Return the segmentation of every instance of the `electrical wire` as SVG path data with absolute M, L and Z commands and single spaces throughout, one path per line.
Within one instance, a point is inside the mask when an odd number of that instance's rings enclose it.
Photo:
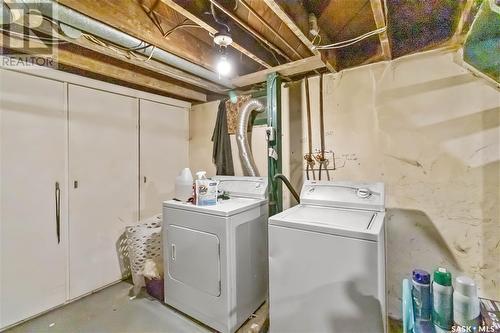
M 42 37 L 20 33 L 13 31 L 4 29 L 0 27 L 0 31 L 17 37 L 22 39 L 26 41 L 32 40 L 33 41 L 40 41 L 47 45 L 56 45 L 68 43 L 70 43 L 66 41 L 61 39 L 55 39 Z
M 194 23 L 186 23 L 190 20 L 186 18 L 184 21 L 170 29 L 171 30 L 164 31 L 161 25 L 161 20 L 158 16 L 154 11 L 155 5 L 154 7 L 149 9 L 143 8 L 146 13 L 151 20 L 156 26 L 164 38 L 168 37 L 169 35 L 180 28 L 204 28 L 199 25 Z M 151 44 L 140 49 L 143 49 L 144 49 L 153 45 Z
M 226 23 L 222 21 L 218 18 L 216 13 L 215 10 L 214 4 L 211 1 L 210 6 L 212 15 L 216 23 L 225 27 L 226 27 L 228 33 L 229 32 L 231 31 L 230 26 Z
M 156 46 L 152 46 L 152 50 L 149 56 L 144 60 L 145 55 L 139 55 L 133 51 L 140 49 L 136 48 L 125 48 L 117 45 L 111 44 L 102 39 L 90 34 L 82 33 L 83 37 L 92 42 L 100 46 L 105 47 L 121 55 L 125 56 L 130 59 L 132 57 L 138 60 L 146 62 L 151 60 L 156 50 Z M 146 46 L 150 47 L 151 45 Z
M 204 28 L 196 24 L 180 24 L 176 26 L 175 26 L 171 29 L 167 31 L 163 34 L 163 38 L 165 38 L 169 36 L 172 33 L 177 30 L 181 28 L 199 28 L 203 29 Z
M 311 42 L 315 47 L 320 45 L 319 44 L 321 43 L 322 39 L 321 34 L 320 36 L 320 31 L 318 28 L 318 32 L 314 37 Z M 318 45 L 315 45 L 316 41 L 317 37 L 318 39 Z
M 153 56 L 155 51 L 156 51 L 156 46 L 153 46 L 153 48 L 150 54 L 150 55 L 144 62 L 150 61 Z
M 318 50 L 321 50 L 336 49 L 345 47 L 350 46 L 370 37 L 381 33 L 387 31 L 387 26 L 380 28 L 369 32 L 357 37 L 344 41 L 330 44 L 322 45 L 315 46 L 314 48 Z

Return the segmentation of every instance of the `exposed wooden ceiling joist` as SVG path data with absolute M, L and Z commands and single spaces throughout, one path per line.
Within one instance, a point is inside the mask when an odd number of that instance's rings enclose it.
M 248 86 L 254 84 L 266 81 L 267 75 L 276 72 L 284 76 L 291 76 L 302 73 L 313 71 L 325 67 L 320 55 L 316 55 L 310 57 L 285 64 L 268 69 L 235 78 L 232 82 L 235 86 L 242 87 Z
M 190 85 L 204 89 L 217 94 L 224 94 L 227 89 L 216 84 L 193 75 L 182 71 L 178 69 L 160 62 L 153 59 L 146 61 L 146 58 L 140 59 L 128 56 L 124 53 L 119 53 L 114 51 L 109 48 L 91 42 L 82 37 L 76 40 L 68 40 L 73 43 L 80 46 L 91 50 L 120 60 L 131 64 L 166 76 L 173 79 L 178 80 Z
M 295 61 L 313 55 L 310 51 L 280 19 L 269 8 L 262 0 L 239 0 L 236 12 L 241 16 L 246 18 L 249 24 L 266 36 L 267 36 L 270 41 L 283 48 Z
M 152 45 L 213 71 L 218 59 L 218 47 L 213 44 L 213 35 L 222 28 L 221 21 L 228 24 L 234 41 L 233 47 L 226 50 L 229 59 L 240 76 L 233 80 L 236 86 L 245 86 L 263 81 L 266 75 L 273 72 L 290 75 L 325 67 L 332 71 L 399 57 L 405 55 L 446 45 L 458 46 L 474 18 L 476 0 L 451 1 L 441 0 L 414 3 L 395 0 L 198 0 L 111 0 L 106 1 L 84 0 L 53 0 L 145 42 L 140 45 Z M 180 70 L 170 65 L 142 56 L 86 34 L 87 37 L 69 41 L 92 52 L 98 63 L 110 62 L 111 70 L 110 79 L 119 71 L 116 67 L 135 68 L 142 75 L 135 75 L 140 81 L 149 75 L 152 79 L 149 89 L 157 89 L 154 84 L 162 82 L 179 97 L 202 100 L 207 98 L 196 94 L 213 92 L 220 95 L 226 92 L 223 86 Z M 316 16 L 321 38 L 311 36 L 308 17 L 311 13 Z M 83 61 L 82 69 L 89 64 L 90 53 L 86 53 L 86 57 L 73 59 Z M 388 31 L 379 34 L 368 33 L 388 25 Z M 354 40 L 353 44 L 341 45 L 337 43 Z M 356 38 L 367 33 L 366 38 Z M 317 45 L 324 45 L 320 52 Z M 196 92 L 189 98 L 190 91 Z M 127 80 L 133 79 L 125 74 Z
M 231 31 L 233 39 L 234 40 L 231 46 L 266 68 L 272 67 L 275 63 L 272 54 L 268 52 L 263 52 L 262 47 L 255 43 L 249 42 L 248 34 L 239 28 L 236 28 Z M 209 33 L 214 34 L 218 32 L 217 23 L 208 15 L 204 15 L 196 6 L 195 2 L 176 0 L 160 0 L 165 4 L 172 8 L 185 17 L 206 29 Z M 246 41 L 245 45 L 239 41 Z
M 58 0 L 58 2 L 79 12 L 116 28 L 139 39 L 163 49 L 212 70 L 215 63 L 216 56 L 216 52 L 209 49 L 198 39 L 184 30 L 180 29 L 164 39 L 161 33 L 144 10 L 139 3 L 134 0 L 120 0 L 106 1 L 84 0 Z M 171 22 L 175 25 L 181 22 Z
M 94 54 L 79 51 L 74 52 L 70 51 L 66 46 L 60 45 L 54 55 L 43 55 L 37 54 L 38 57 L 54 58 L 56 62 L 64 65 L 77 68 L 84 71 L 127 82 L 167 94 L 176 96 L 195 101 L 202 102 L 208 101 L 206 94 L 161 80 L 149 75 L 116 64 L 102 59 Z M 0 39 L 0 46 L 8 48 L 14 47 L 17 51 L 23 48 L 23 40 L 2 35 Z M 30 41 L 30 49 L 23 50 L 29 54 L 34 47 L 44 48 L 46 44 L 36 41 Z
M 227 88 L 225 87 L 183 71 L 176 68 L 153 59 L 147 59 L 146 56 L 140 55 L 133 56 L 133 54 L 123 51 L 116 47 L 102 45 L 101 43 L 95 43 L 88 39 L 83 35 L 78 38 L 69 38 L 62 34 L 57 34 L 57 38 L 54 34 L 53 26 L 49 22 L 45 22 L 33 30 L 46 35 L 51 36 L 56 39 L 60 39 L 65 41 L 95 52 L 130 64 L 165 76 L 165 79 L 179 83 L 180 85 L 196 87 L 204 91 L 208 91 L 217 94 L 226 94 Z
M 244 29 L 250 33 L 256 38 L 258 39 L 273 51 L 280 55 L 288 61 L 292 61 L 291 60 L 286 53 L 285 53 L 269 41 L 258 32 L 247 24 L 247 23 L 240 19 L 237 15 L 233 13 L 220 4 L 215 0 L 209 0 L 211 4 L 213 4 L 216 8 L 220 10 L 226 15 L 231 18 L 231 20 L 235 22 L 239 25 Z
M 306 45 L 313 54 L 321 56 L 325 65 L 330 71 L 335 72 L 334 64 L 335 66 L 335 57 L 333 52 L 327 52 L 321 53 L 315 49 L 314 44 L 310 41 L 303 30 L 306 28 L 299 28 L 298 24 L 291 18 L 289 16 L 285 10 L 274 0 L 263 0 L 268 6 L 288 27 L 301 41 L 305 45 Z M 326 42 L 328 40 L 325 36 Z
M 383 7 L 382 0 L 370 0 L 371 6 L 373 13 L 377 29 L 384 28 L 382 27 L 387 27 L 387 23 L 385 17 L 384 9 Z M 384 60 L 392 60 L 392 54 L 387 33 L 387 30 L 379 34 L 379 38 L 382 49 Z
M 205 28 L 190 20 L 159 0 L 134 0 L 138 1 L 150 17 L 152 21 L 154 21 L 161 26 L 161 31 L 169 35 L 175 34 L 182 29 L 187 33 L 198 39 L 203 44 L 203 48 L 209 53 L 217 55 L 217 50 L 214 46 L 213 38 Z M 258 63 L 254 61 L 248 61 L 247 56 L 244 55 L 239 51 L 233 48 L 227 49 L 228 57 L 234 62 L 233 65 L 238 67 L 239 71 L 243 73 L 250 73 L 259 70 L 262 66 Z M 217 59 L 215 55 L 214 63 L 209 65 L 213 68 Z M 190 28 L 186 26 L 190 24 Z

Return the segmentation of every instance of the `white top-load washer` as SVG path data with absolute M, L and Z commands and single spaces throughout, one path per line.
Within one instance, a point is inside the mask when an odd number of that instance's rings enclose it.
M 192 204 L 175 201 L 168 201 L 163 203 L 163 236 L 165 275 L 165 302 L 170 305 L 209 326 L 223 333 L 232 333 L 266 300 L 268 280 L 267 231 L 268 208 L 267 195 L 267 177 L 240 177 L 218 176 L 211 179 L 219 181 L 219 190 L 224 190 L 231 198 L 223 201 L 214 206 L 196 206 Z
M 315 333 L 325 332 L 332 333 L 380 333 L 385 331 L 385 255 L 384 226 L 385 210 L 384 187 L 382 183 L 367 184 L 363 183 L 312 181 L 307 181 L 301 190 L 301 204 L 269 218 L 269 263 L 270 333 L 306 332 Z

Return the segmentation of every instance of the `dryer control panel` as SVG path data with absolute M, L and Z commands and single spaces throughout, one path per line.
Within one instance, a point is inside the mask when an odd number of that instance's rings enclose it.
M 249 177 L 227 176 L 215 176 L 210 179 L 219 181 L 218 188 L 220 190 L 226 192 L 231 196 L 251 198 L 262 199 L 267 198 L 267 189 L 268 181 L 267 177 Z

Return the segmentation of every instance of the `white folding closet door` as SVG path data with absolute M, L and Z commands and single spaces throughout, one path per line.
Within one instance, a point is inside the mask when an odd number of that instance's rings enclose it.
M 135 223 L 138 217 L 138 104 L 137 99 L 102 91 L 78 86 L 70 85 L 69 90 L 69 212 L 70 300 L 114 282 L 122 278 L 122 267 L 119 255 L 120 241 L 125 227 Z
M 66 299 L 67 247 L 67 210 L 66 165 L 67 119 L 65 85 L 59 82 L 0 69 L 0 246 L 0 329 L 63 303 Z M 60 241 L 58 243 L 56 213 L 56 182 L 60 186 Z
M 175 178 L 182 169 L 189 166 L 188 160 L 189 130 L 189 118 L 188 109 L 149 101 L 141 99 L 140 104 L 140 190 L 141 205 L 140 218 L 146 218 L 162 212 L 162 201 L 173 199 L 175 184 Z

